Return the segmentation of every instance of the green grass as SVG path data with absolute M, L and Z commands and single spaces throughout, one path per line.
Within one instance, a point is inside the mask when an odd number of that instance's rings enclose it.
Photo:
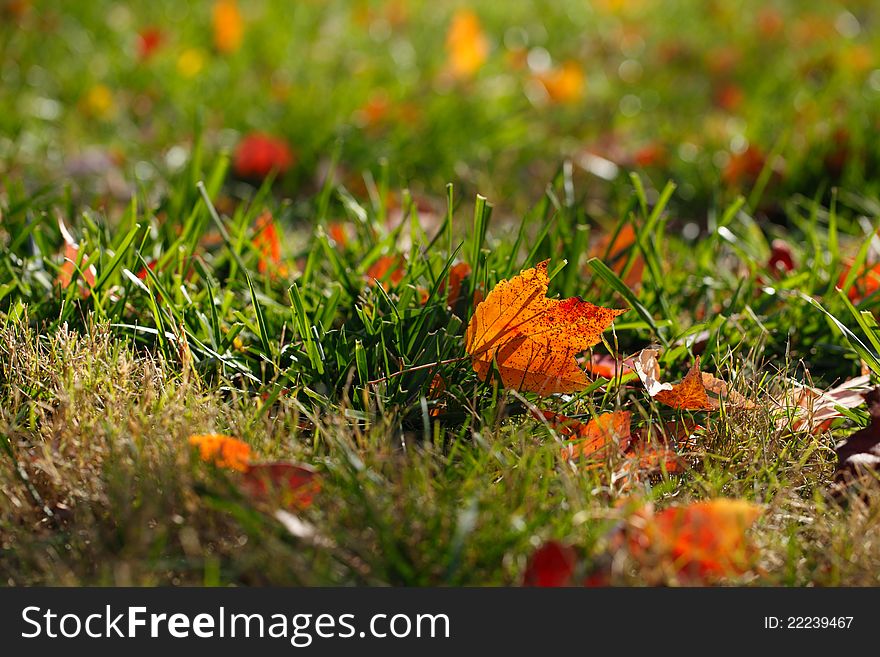
M 209 4 L 175 20 L 176 2 L 135 9 L 100 3 L 32 10 L 15 29 L 0 28 L 0 260 L 0 581 L 7 584 L 476 585 L 518 583 L 534 547 L 551 538 L 574 544 L 588 567 L 604 561 L 611 532 L 632 508 L 727 496 L 767 505 L 751 535 L 760 554 L 754 568 L 730 582 L 763 585 L 880 585 L 878 490 L 869 484 L 842 500 L 833 498 L 834 444 L 868 419 L 864 408 L 850 410 L 819 435 L 785 428 L 779 400 L 797 381 L 825 389 L 870 368 L 875 383 L 880 370 L 876 293 L 854 303 L 836 289 L 848 257 L 873 262 L 871 241 L 880 225 L 880 180 L 876 175 L 876 71 L 852 68 L 853 48 L 877 46 L 875 7 L 850 2 L 862 29 L 854 35 L 841 7 L 809 2 L 776 4 L 787 36 L 755 42 L 755 2 L 736 15 L 722 3 L 644 3 L 642 10 L 590 10 L 587 3 L 558 2 L 512 7 L 474 3 L 494 47 L 476 78 L 448 89 L 438 80 L 445 62 L 443 38 L 452 8 L 416 2 L 402 26 L 362 26 L 358 6 L 380 11 L 386 3 L 249 3 L 242 50 L 227 58 L 210 50 Z M 617 480 L 618 457 L 593 470 L 576 467 L 561 456 L 561 436 L 529 413 L 533 405 L 579 417 L 626 408 L 641 429 L 683 413 L 656 404 L 634 380 L 599 380 L 585 392 L 543 399 L 478 380 L 464 351 L 464 331 L 474 311 L 473 294 L 549 258 L 552 295 L 582 297 L 597 305 L 628 308 L 594 352 L 626 356 L 659 344 L 665 379 L 678 381 L 699 354 L 704 365 L 757 406 L 694 414 L 702 428 L 684 471 Z M 297 513 L 309 531 L 290 531 L 269 506 L 241 493 L 236 474 L 199 461 L 187 437 L 211 431 L 240 437 L 262 460 L 289 459 L 316 467 L 323 486 L 312 507 Z M 585 96 L 572 105 L 534 104 L 527 72 L 511 68 L 505 53 L 525 38 L 559 61 L 581 60 L 588 79 Z M 229 147 L 250 128 L 282 135 L 295 147 L 299 163 L 284 176 L 255 187 L 230 173 Z M 625 152 L 661 139 L 670 157 L 642 168 L 624 156 L 613 180 L 592 175 L 582 153 L 611 135 Z M 418 125 L 390 119 L 376 131 L 359 128 L 351 116 L 380 87 L 399 105 L 417 104 Z M 645 261 L 641 284 L 627 286 L 592 245 L 629 223 L 637 230 L 623 272 Z M 738 151 L 744 138 L 771 156 L 752 179 L 724 179 L 732 138 Z M 262 268 L 254 222 L 267 209 L 281 234 L 282 262 Z M 79 240 L 78 274 L 65 290 L 55 282 L 62 263 L 60 217 Z M 161 24 L 170 39 L 147 64 L 129 54 L 138 27 Z M 70 163 L 89 146 L 120 153 L 121 163 L 81 176 Z M 647 568 L 621 551 L 613 561 L 612 582 L 637 585 L 655 580 Z M 98 82 L 112 89 L 115 110 L 98 120 L 82 109 L 81 97 Z M 734 69 L 710 74 L 720 28 L 734 20 L 726 46 L 739 52 Z M 383 255 L 404 258 L 400 280 L 372 281 L 368 271 Z M 713 105 L 713 88 L 735 81 L 746 94 L 736 111 Z M 795 269 L 774 274 L 767 265 L 774 238 L 791 246 Z M 459 299 L 448 307 L 445 280 L 458 261 L 472 267 Z M 204 70 L 193 79 L 180 76 L 177 57 L 190 46 L 205 56 Z M 837 125 L 848 125 L 850 142 L 842 168 L 824 159 L 840 142 L 829 137 Z M 838 37 L 792 45 L 808 27 L 827 24 Z M 653 109 L 621 115 L 620 98 L 636 91 Z M 629 60 L 641 62 L 637 87 L 616 75 Z M 673 36 L 683 50 L 660 61 Z M 349 235 L 344 244 L 332 237 L 340 225 Z M 168 154 L 182 147 L 183 165 Z

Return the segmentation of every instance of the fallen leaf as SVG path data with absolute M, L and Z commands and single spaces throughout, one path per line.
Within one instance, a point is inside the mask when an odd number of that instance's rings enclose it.
M 639 353 L 634 361 L 634 369 L 648 392 L 649 396 L 654 397 L 659 393 L 663 391 L 672 391 L 672 385 L 668 383 L 663 383 L 659 382 L 660 374 L 659 364 L 657 360 L 658 350 L 652 349 L 644 349 Z
M 535 550 L 529 559 L 523 577 L 522 585 L 529 587 L 560 587 L 572 585 L 572 579 L 577 563 L 577 555 L 573 548 L 555 541 L 548 541 Z
M 622 279 L 627 286 L 633 288 L 638 287 L 641 283 L 645 266 L 645 261 L 636 243 L 637 237 L 632 223 L 625 223 L 616 234 L 607 234 L 597 241 L 590 251 L 590 256 L 599 258 Z M 634 247 L 637 251 L 633 263 L 628 272 L 624 273 Z
M 724 398 L 729 405 L 741 408 L 755 408 L 754 404 L 738 393 L 729 389 L 726 383 L 710 374 L 700 372 L 700 356 L 696 357 L 692 366 L 682 381 L 677 384 L 661 383 L 656 349 L 645 349 L 635 358 L 634 367 L 649 395 L 658 401 L 674 408 L 685 410 L 717 410 L 720 406 L 720 399 Z M 712 393 L 712 398 L 706 393 Z
M 220 53 L 233 53 L 240 48 L 244 33 L 244 23 L 236 1 L 232 0 L 216 0 L 213 6 L 212 14 L 214 34 L 214 45 Z
M 446 46 L 448 57 L 448 69 L 453 77 L 464 79 L 472 77 L 482 66 L 488 57 L 489 49 L 489 43 L 483 31 L 479 18 L 473 11 L 466 9 L 460 9 L 454 15 L 446 39 Z
M 585 76 L 582 68 L 577 62 L 569 61 L 560 66 L 541 73 L 536 76 L 545 89 L 549 98 L 556 103 L 569 103 L 577 101 L 582 97 L 585 84 Z
M 538 419 L 546 421 L 551 427 L 571 442 L 564 447 L 562 453 L 564 458 L 573 459 L 579 457 L 584 458 L 605 459 L 617 450 L 625 450 L 630 443 L 630 425 L 631 413 L 626 411 L 616 411 L 600 414 L 586 423 L 563 415 L 547 411 L 538 410 L 533 413 Z
M 625 459 L 622 467 L 614 476 L 615 481 L 628 478 L 637 481 L 641 475 L 650 475 L 659 471 L 664 471 L 671 474 L 680 472 L 686 467 L 681 452 L 696 447 L 695 431 L 701 428 L 696 422 L 687 418 L 681 419 L 660 424 L 655 424 L 633 432 L 630 446 L 624 455 Z
M 77 271 L 77 263 L 79 263 L 80 274 L 83 281 L 89 285 L 82 287 L 82 295 L 87 298 L 90 294 L 90 287 L 96 283 L 96 270 L 93 265 L 89 265 L 85 257 L 80 263 L 80 247 L 66 226 L 62 218 L 58 216 L 58 224 L 64 243 L 64 260 L 57 277 L 58 284 L 64 289 L 70 286 Z
M 768 263 L 768 268 L 772 274 L 776 275 L 789 273 L 795 269 L 795 264 L 793 254 L 790 246 L 784 240 L 774 239 L 771 245 L 771 254 Z
M 347 247 L 349 242 L 347 226 L 343 223 L 339 222 L 330 222 L 328 225 L 328 235 L 338 247 L 343 249 Z
M 606 354 L 593 354 L 589 360 L 580 361 L 581 364 L 588 373 L 610 379 L 634 373 L 634 360 L 630 358 L 622 360 Z
M 270 271 L 284 276 L 287 274 L 286 269 L 282 266 L 281 247 L 277 229 L 272 215 L 269 211 L 265 211 L 256 219 L 254 227 L 254 236 L 252 240 L 253 246 L 260 252 L 261 256 L 258 262 L 258 273 L 265 274 Z
M 865 264 L 860 268 L 851 286 L 847 292 L 848 298 L 854 303 L 858 303 L 880 290 L 880 263 L 871 265 Z M 848 276 L 854 264 L 849 262 L 844 268 L 840 275 L 837 283 L 837 287 L 842 289 Z
M 285 173 L 295 162 L 295 157 L 287 143 L 280 139 L 263 133 L 249 133 L 237 146 L 233 158 L 235 174 L 242 178 L 253 180 L 261 180 L 274 172 L 280 175 Z
M 383 255 L 369 267 L 365 275 L 369 284 L 373 285 L 377 280 L 387 292 L 390 287 L 398 285 L 403 278 L 405 273 L 404 269 L 405 261 L 401 255 Z
M 841 484 L 848 484 L 869 475 L 875 478 L 880 467 L 880 388 L 875 388 L 864 394 L 864 400 L 867 404 L 870 420 L 868 426 L 857 431 L 844 441 L 840 442 L 835 449 L 838 460 L 835 481 Z
M 266 462 L 249 464 L 244 471 L 240 484 L 243 491 L 256 500 L 261 501 L 278 502 L 282 508 L 293 509 L 303 509 L 311 506 L 314 496 L 321 490 L 321 481 L 319 476 L 311 467 L 284 461 Z
M 471 268 L 469 264 L 465 262 L 460 262 L 450 267 L 448 274 L 447 280 L 442 283 L 439 289 L 440 293 L 446 292 L 447 296 L 446 302 L 449 307 L 453 307 L 461 296 L 462 284 L 465 279 L 471 274 Z
M 442 397 L 446 389 L 446 382 L 440 374 L 434 374 L 427 393 L 427 399 L 433 400 L 437 402 L 429 412 L 430 417 L 439 417 L 441 413 L 441 407 L 443 404 L 439 401 Z
M 844 416 L 839 409 L 849 409 L 858 407 L 865 403 L 864 395 L 870 388 L 870 375 L 863 375 L 849 380 L 838 386 L 824 391 L 798 384 L 793 387 L 783 398 L 780 403 L 785 412 L 776 422 L 777 429 L 782 430 L 790 425 L 791 431 L 805 431 L 816 434 L 826 430 L 830 427 L 833 420 Z
M 694 364 L 681 382 L 672 386 L 671 390 L 662 390 L 653 397 L 658 401 L 674 408 L 689 410 L 712 410 L 718 407 L 708 398 L 700 369 L 700 357 L 696 357 Z
M 657 561 L 690 583 L 705 583 L 719 577 L 741 574 L 748 570 L 753 561 L 755 552 L 747 539 L 746 532 L 763 512 L 761 506 L 739 499 L 718 498 L 668 508 L 656 514 L 650 506 L 635 513 L 628 519 L 626 530 L 630 553 L 640 562 Z
M 584 389 L 591 382 L 579 367 L 574 357 L 600 341 L 600 334 L 611 325 L 614 318 L 626 310 L 599 307 L 575 297 L 565 300 L 547 299 L 548 285 L 547 260 L 515 277 L 500 282 L 476 308 L 466 333 L 466 350 L 480 379 L 485 381 L 494 361 L 497 365 L 503 385 L 509 388 L 541 394 L 568 393 Z
M 251 450 L 249 445 L 240 440 L 230 436 L 219 434 L 198 434 L 189 436 L 189 444 L 198 448 L 200 457 L 204 461 L 212 463 L 218 467 L 244 472 L 248 469 L 251 456 Z
M 152 26 L 143 29 L 138 33 L 137 42 L 137 51 L 138 59 L 143 62 L 149 59 L 159 48 L 164 40 L 164 35 L 158 27 Z

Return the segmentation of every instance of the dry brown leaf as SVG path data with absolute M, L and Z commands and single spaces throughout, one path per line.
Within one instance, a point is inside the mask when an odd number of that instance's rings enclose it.
M 849 380 L 838 386 L 824 391 L 811 387 L 797 384 L 781 399 L 780 404 L 785 412 L 776 422 L 777 429 L 782 430 L 790 425 L 791 431 L 804 431 L 814 433 L 821 433 L 829 428 L 833 420 L 844 416 L 837 408 L 849 409 L 859 407 L 864 403 L 864 395 L 870 388 L 870 378 L 867 374 Z

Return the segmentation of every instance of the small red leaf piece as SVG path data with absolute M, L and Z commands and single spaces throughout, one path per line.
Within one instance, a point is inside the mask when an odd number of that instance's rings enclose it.
M 577 555 L 573 548 L 555 541 L 548 541 L 536 550 L 529 559 L 523 578 L 523 586 L 532 587 L 561 587 L 573 585 L 572 579 L 577 563 Z
M 234 158 L 234 170 L 239 177 L 254 180 L 261 180 L 273 172 L 283 175 L 295 162 L 295 157 L 289 146 L 283 141 L 272 136 L 260 133 L 251 133 L 240 142 L 235 151 Z
M 137 49 L 138 59 L 143 62 L 149 59 L 159 48 L 164 40 L 164 35 L 158 27 L 153 26 L 145 28 L 138 33 L 137 44 Z
M 257 219 L 255 223 L 255 231 L 252 243 L 261 255 L 258 265 L 259 273 L 264 274 L 270 271 L 283 275 L 287 273 L 281 263 L 281 247 L 278 232 L 272 214 L 268 211 L 264 211 Z
M 772 274 L 776 275 L 789 273 L 795 269 L 795 264 L 792 251 L 787 242 L 776 238 L 771 245 L 771 254 L 768 263 L 768 268 Z
M 245 470 L 241 481 L 241 489 L 256 501 L 279 502 L 282 508 L 293 509 L 305 509 L 311 505 L 314 497 L 321 489 L 320 476 L 310 467 L 290 462 L 280 461 L 276 462 L 253 463 Z

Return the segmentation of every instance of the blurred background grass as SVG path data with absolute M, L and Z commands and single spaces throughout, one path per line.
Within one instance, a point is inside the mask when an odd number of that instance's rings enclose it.
M 770 201 L 798 191 L 812 196 L 822 184 L 840 184 L 872 194 L 877 184 L 880 67 L 877 4 L 869 0 L 773 2 L 748 1 L 564 0 L 513 3 L 374 0 L 222 3 L 162 0 L 146 3 L 3 0 L 0 52 L 0 174 L 37 182 L 61 176 L 104 177 L 100 190 L 126 196 L 131 183 L 151 184 L 184 165 L 197 134 L 203 134 L 208 154 L 234 150 L 244 135 L 258 130 L 288 144 L 294 161 L 279 185 L 286 194 L 314 192 L 337 150 L 356 190 L 362 172 L 387 159 L 392 184 L 437 191 L 450 180 L 519 210 L 536 199 L 563 157 L 606 179 L 616 172 L 609 164 L 642 170 L 660 186 L 671 176 L 678 184 L 677 202 L 696 209 L 715 197 L 750 191 L 764 166 L 771 174 L 765 191 Z

